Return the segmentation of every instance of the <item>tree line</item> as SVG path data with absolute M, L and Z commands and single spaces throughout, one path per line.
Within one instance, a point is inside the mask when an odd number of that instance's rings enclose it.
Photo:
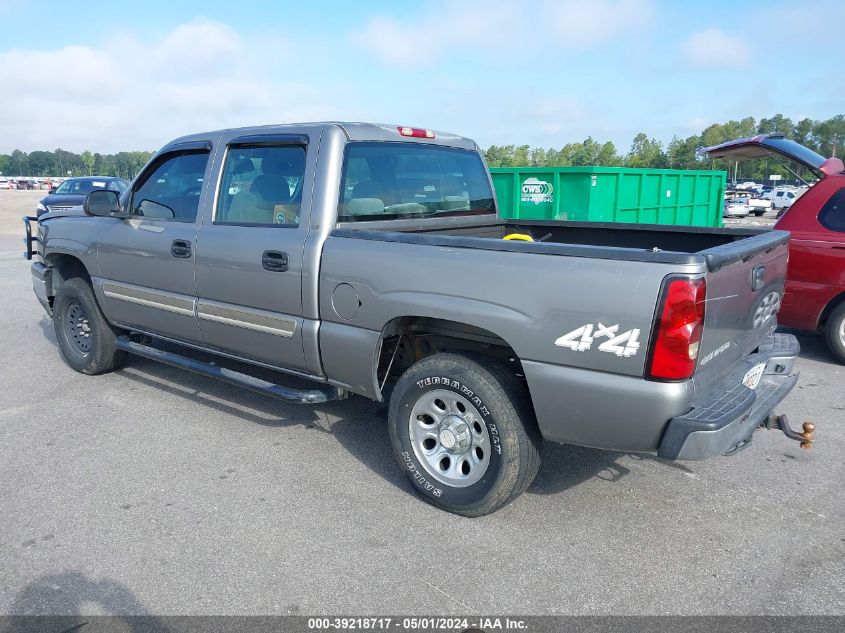
M 710 125 L 699 134 L 683 138 L 676 136 L 666 145 L 644 133 L 637 133 L 627 154 L 620 153 L 612 142 L 601 142 L 589 137 L 582 142 L 569 143 L 559 149 L 519 145 L 491 146 L 484 152 L 489 167 L 558 166 L 619 166 L 644 168 L 697 169 L 715 169 L 728 171 L 733 178 L 735 166 L 727 161 L 703 159 L 695 152 L 701 147 L 714 145 L 737 138 L 763 133 L 782 134 L 826 156 L 845 155 L 845 115 L 837 115 L 826 120 L 801 119 L 797 123 L 779 113 L 770 118 L 755 119 L 751 117 Z M 115 154 L 92 153 L 86 150 L 79 154 L 64 150 L 25 152 L 16 148 L 11 154 L 0 154 L 0 173 L 11 176 L 42 177 L 46 176 L 89 175 L 118 176 L 131 181 L 153 153 L 144 151 L 119 152 Z M 763 179 L 772 173 L 790 177 L 790 172 L 771 158 L 739 164 L 739 177 Z
M 838 115 L 826 120 L 801 119 L 797 123 L 779 113 L 770 118 L 755 119 L 751 117 L 710 125 L 699 134 L 683 138 L 676 136 L 666 145 L 644 133 L 637 133 L 627 154 L 620 153 L 612 142 L 599 142 L 590 137 L 582 142 L 569 143 L 559 149 L 520 145 L 492 146 L 484 152 L 489 167 L 552 166 L 616 166 L 642 168 L 694 169 L 714 169 L 728 171 L 731 178 L 735 176 L 735 166 L 732 161 L 706 159 L 697 154 L 698 148 L 716 145 L 734 139 L 762 133 L 780 134 L 814 150 L 824 156 L 845 155 L 845 115 Z M 762 180 L 772 173 L 791 178 L 790 171 L 773 159 L 761 159 L 739 164 L 739 177 Z
M 102 176 L 116 176 L 131 180 L 152 156 L 152 152 L 141 151 L 121 152 L 114 154 L 93 153 L 86 150 L 79 154 L 61 149 L 50 151 L 33 151 L 28 153 L 17 149 L 9 154 L 0 154 L 0 173 L 10 176 L 35 177 L 57 177 L 95 175 Z

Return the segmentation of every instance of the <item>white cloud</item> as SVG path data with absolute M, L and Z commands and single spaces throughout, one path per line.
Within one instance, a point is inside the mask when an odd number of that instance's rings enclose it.
M 690 64 L 701 67 L 716 67 L 723 66 L 734 67 L 747 66 L 751 59 L 751 51 L 747 40 L 741 36 L 728 34 L 717 28 L 708 28 L 708 29 L 694 33 L 684 42 L 683 49 L 684 56 Z
M 474 55 L 490 60 L 502 55 L 517 55 L 521 57 L 570 50 L 585 50 L 644 27 L 651 21 L 654 13 L 651 0 L 596 0 L 586 3 L 581 0 L 545 0 L 530 4 L 523 1 L 503 0 L 495 4 L 480 0 L 444 0 L 440 2 L 430 2 L 417 14 L 407 14 L 400 18 L 379 14 L 352 35 L 353 42 L 383 62 L 394 64 L 431 64 L 451 54 Z
M 130 33 L 122 33 L 100 46 L 71 46 L 50 50 L 13 50 L 0 53 L 4 86 L 15 86 L 0 102 L 0 151 L 65 148 L 76 151 L 87 149 L 103 152 L 133 149 L 155 149 L 176 136 L 198 131 L 243 125 L 330 118 L 338 113 L 326 105 L 340 102 L 331 87 L 300 85 L 287 79 L 284 65 L 298 62 L 297 52 L 291 44 L 272 35 L 247 40 L 224 24 L 208 21 L 197 21 L 178 26 L 156 41 L 142 40 Z
M 562 42 L 571 46 L 588 47 L 607 42 L 625 33 L 639 30 L 649 24 L 653 17 L 654 12 L 651 3 L 643 0 L 594 0 L 590 2 L 551 2 L 546 4 L 545 9 L 532 17 L 540 21 L 547 22 L 555 35 L 563 38 Z

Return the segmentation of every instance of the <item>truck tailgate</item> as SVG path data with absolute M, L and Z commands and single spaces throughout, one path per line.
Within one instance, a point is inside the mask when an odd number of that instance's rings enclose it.
M 777 325 L 776 316 L 782 298 L 787 267 L 789 232 L 773 231 L 700 251 L 708 266 L 705 321 L 698 361 L 698 367 L 694 379 L 697 392 L 721 376 L 737 361 L 757 349 Z

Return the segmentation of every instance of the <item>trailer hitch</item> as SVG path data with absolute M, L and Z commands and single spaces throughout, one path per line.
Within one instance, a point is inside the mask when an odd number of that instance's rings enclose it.
M 812 422 L 804 422 L 802 426 L 803 432 L 798 432 L 792 429 L 789 423 L 786 415 L 770 415 L 764 422 L 762 426 L 767 429 L 780 430 L 789 438 L 800 442 L 800 447 L 804 449 L 810 449 L 815 438 L 814 436 L 815 426 Z

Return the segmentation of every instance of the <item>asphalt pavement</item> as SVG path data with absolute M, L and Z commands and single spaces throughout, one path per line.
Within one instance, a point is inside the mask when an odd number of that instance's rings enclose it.
M 40 192 L 0 192 L 0 368 L 0 614 L 474 614 L 845 614 L 845 367 L 835 363 L 818 336 L 801 336 L 800 383 L 780 409 L 796 424 L 809 419 L 817 424 L 817 444 L 808 452 L 776 431 L 758 431 L 751 446 L 734 457 L 674 464 L 654 457 L 545 444 L 543 465 L 533 486 L 511 505 L 488 517 L 470 520 L 437 510 L 416 497 L 392 458 L 385 422 L 377 404 L 358 397 L 313 407 L 298 407 L 139 358 L 113 374 L 91 378 L 71 371 L 59 358 L 51 322 L 32 294 L 28 263 L 21 258 L 22 214 L 32 212 Z

